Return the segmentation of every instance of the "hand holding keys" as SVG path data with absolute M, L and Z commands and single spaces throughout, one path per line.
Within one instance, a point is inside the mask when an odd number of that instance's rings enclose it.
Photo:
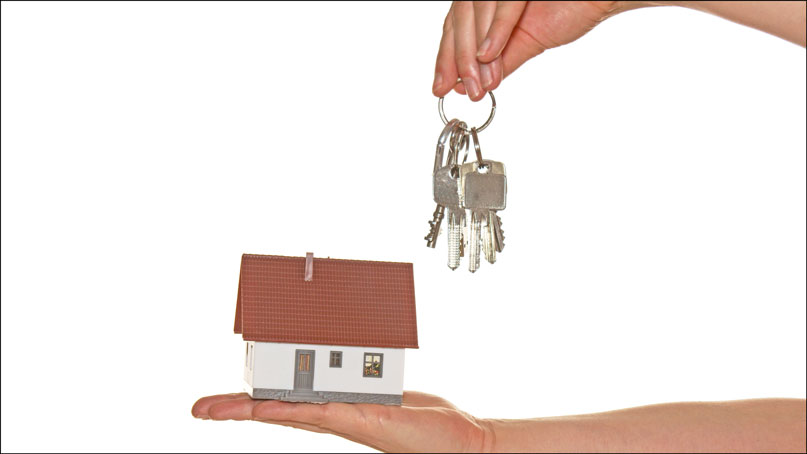
M 482 159 L 478 135 L 492 120 L 496 106 L 493 94 L 489 93 L 494 104 L 489 119 L 479 128 L 468 128 L 466 123 L 456 119 L 447 121 L 442 109 L 443 97 L 439 102 L 439 112 L 446 125 L 438 140 L 433 173 L 433 196 L 437 205 L 429 234 L 425 237 L 428 247 L 435 248 L 446 207 L 449 213 L 448 228 L 448 265 L 452 270 L 457 268 L 465 250 L 466 238 L 469 246 L 469 270 L 474 273 L 480 266 L 480 253 L 484 252 L 485 259 L 492 264 L 496 259 L 496 252 L 502 252 L 504 245 L 504 237 L 497 211 L 506 208 L 506 174 L 503 162 Z M 466 162 L 470 139 L 472 138 L 477 160 Z M 469 234 L 465 236 L 466 218 L 466 209 L 471 212 Z M 449 151 L 444 162 L 443 157 L 445 142 L 449 142 Z M 465 151 L 463 162 L 459 164 L 459 153 L 464 147 Z

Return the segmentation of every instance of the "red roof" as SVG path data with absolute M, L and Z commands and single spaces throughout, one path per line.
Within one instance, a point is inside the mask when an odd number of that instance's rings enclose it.
M 243 334 L 243 339 L 250 341 L 397 348 L 417 348 L 417 331 L 412 263 L 405 263 L 313 258 L 313 280 L 306 282 L 304 278 L 306 258 L 244 254 L 242 257 L 234 332 Z

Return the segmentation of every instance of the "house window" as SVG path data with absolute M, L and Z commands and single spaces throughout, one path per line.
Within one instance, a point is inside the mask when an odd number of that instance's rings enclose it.
M 252 370 L 254 365 L 254 352 L 253 345 L 250 345 L 249 348 L 250 353 L 249 356 L 250 360 L 250 364 L 249 369 Z
M 245 367 L 248 367 L 249 363 L 249 345 L 250 344 L 246 343 L 245 362 Z
M 342 352 L 340 351 L 331 351 L 330 354 L 330 367 L 335 368 L 341 368 L 342 366 Z
M 383 369 L 383 354 L 379 353 L 364 353 L 364 360 L 363 377 L 374 377 L 381 378 Z

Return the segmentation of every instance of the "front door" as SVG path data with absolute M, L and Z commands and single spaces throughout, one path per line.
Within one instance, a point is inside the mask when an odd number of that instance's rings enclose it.
M 313 387 L 314 365 L 314 356 L 315 352 L 312 350 L 297 350 L 296 349 L 294 391 L 311 391 Z

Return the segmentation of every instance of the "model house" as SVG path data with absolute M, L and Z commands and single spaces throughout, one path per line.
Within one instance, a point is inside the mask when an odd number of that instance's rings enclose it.
M 242 255 L 234 331 L 242 335 L 245 342 L 244 378 L 246 390 L 252 398 L 310 402 L 363 402 L 401 405 L 405 348 L 418 348 L 412 263 L 402 263 L 316 258 L 310 253 L 303 257 L 293 257 L 246 254 Z

